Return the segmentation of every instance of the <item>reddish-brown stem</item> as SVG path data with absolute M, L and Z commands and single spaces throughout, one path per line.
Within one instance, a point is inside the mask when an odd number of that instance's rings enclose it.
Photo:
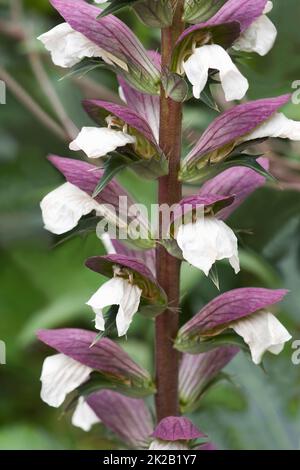
M 178 330 L 179 285 L 180 275 L 180 261 L 168 254 L 169 253 L 161 245 L 157 249 L 157 275 L 160 285 L 164 288 L 169 300 L 169 308 L 156 319 L 156 381 L 157 387 L 156 402 L 157 420 L 159 421 L 165 417 L 179 414 L 178 393 L 178 354 L 173 347 L 173 342 Z M 162 88 L 160 104 L 160 145 L 169 160 L 169 175 L 159 178 L 159 204 L 167 204 L 171 206 L 181 199 L 181 185 L 178 179 L 178 174 L 181 152 L 182 112 L 182 105 L 165 97 L 165 92 Z M 163 29 L 161 35 L 162 69 L 170 65 L 172 51 L 175 43 L 183 29 L 182 15 L 183 9 L 183 0 L 178 0 L 173 22 L 171 27 Z

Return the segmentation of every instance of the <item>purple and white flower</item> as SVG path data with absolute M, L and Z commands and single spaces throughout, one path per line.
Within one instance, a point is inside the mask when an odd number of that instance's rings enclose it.
M 143 291 L 138 286 L 130 282 L 130 279 L 124 279 L 123 277 L 119 277 L 119 274 L 123 275 L 122 271 L 119 266 L 115 265 L 113 268 L 114 277 L 102 285 L 92 296 L 87 302 L 87 303 L 93 310 L 96 315 L 95 322 L 95 328 L 103 332 L 105 329 L 105 322 L 103 314 L 103 309 L 108 306 L 115 305 L 119 305 L 116 321 L 118 335 L 122 336 L 126 334 L 132 321 L 134 314 L 138 311 L 141 297 Z
M 62 405 L 68 395 L 90 380 L 91 374 L 99 372 L 102 378 L 114 379 L 115 389 L 119 388 L 126 393 L 135 395 L 153 393 L 153 383 L 148 373 L 134 362 L 117 344 L 106 338 L 90 347 L 95 342 L 96 334 L 90 331 L 75 329 L 61 329 L 59 330 L 39 330 L 38 337 L 41 341 L 55 349 L 59 353 L 48 357 L 44 360 L 41 377 L 42 386 L 41 393 L 42 400 L 51 406 L 58 407 Z M 89 404 L 87 397 L 79 396 L 72 419 L 73 424 L 87 431 L 96 423 L 101 420 Z M 99 389 L 103 388 L 100 381 Z
M 159 72 L 141 43 L 127 25 L 113 15 L 108 15 L 100 19 L 98 17 L 101 12 L 97 6 L 91 5 L 82 0 L 50 0 L 52 5 L 61 15 L 65 21 L 46 33 L 42 34 L 39 38 L 50 52 L 54 63 L 62 67 L 71 67 L 86 57 L 93 58 L 100 58 L 111 67 L 121 74 L 136 88 L 153 94 L 158 94 L 160 79 Z
M 229 205 L 234 201 L 234 197 L 214 194 L 207 196 L 205 194 L 185 198 L 180 202 L 181 214 L 175 214 L 174 221 L 178 228 L 174 230 L 174 236 L 185 260 L 191 264 L 204 272 L 207 277 L 214 263 L 219 260 L 228 259 L 236 274 L 240 270 L 238 254 L 238 241 L 233 231 L 221 220 L 216 217 L 217 212 Z
M 193 222 L 181 225 L 177 233 L 176 239 L 178 244 L 182 251 L 184 259 L 194 266 L 201 270 L 208 276 L 210 270 L 215 262 L 219 260 L 228 259 L 230 264 L 234 270 L 236 274 L 240 271 L 238 252 L 238 242 L 234 233 L 223 221 L 218 219 L 213 216 L 204 216 Z
M 243 76 L 234 63 L 229 55 L 224 48 L 217 44 L 213 44 L 209 45 L 204 45 L 200 47 L 196 47 L 191 55 L 182 65 L 184 71 L 189 81 L 193 87 L 193 94 L 195 98 L 199 99 L 201 94 L 205 87 L 208 80 L 209 70 L 214 69 L 218 70 L 221 84 L 224 92 L 226 101 L 241 100 L 245 95 L 249 87 L 248 80 Z
M 200 170 L 210 164 L 216 164 L 225 161 L 229 156 L 238 146 L 249 142 L 249 147 L 259 139 L 273 137 L 288 138 L 294 140 L 300 140 L 300 127 L 299 122 L 288 119 L 283 114 L 277 113 L 278 109 L 287 103 L 290 99 L 290 95 L 284 95 L 275 98 L 263 99 L 254 101 L 239 105 L 223 113 L 214 120 L 202 135 L 194 147 L 182 161 L 180 177 L 186 181 L 196 181 L 199 177 Z
M 126 334 L 134 317 L 135 313 L 139 312 L 151 317 L 155 316 L 165 309 L 167 302 L 166 295 L 147 266 L 136 257 L 131 257 L 120 254 L 111 254 L 106 256 L 89 258 L 86 262 L 86 266 L 90 269 L 96 272 L 111 278 L 98 289 L 87 302 L 94 312 L 96 316 L 95 321 L 95 328 L 101 331 L 105 331 L 105 320 L 103 314 L 103 309 L 108 306 L 115 305 L 119 306 L 116 318 L 116 323 L 118 335 L 122 336 Z
M 41 203 L 42 214 L 45 228 L 55 234 L 62 234 L 71 230 L 76 227 L 81 217 L 95 211 L 96 216 L 104 219 L 113 226 L 123 230 L 123 233 L 128 233 L 128 238 L 131 239 L 130 226 L 130 222 L 134 218 L 139 221 L 141 229 L 144 235 L 143 239 L 137 240 L 136 233 L 133 234 L 134 243 L 141 243 L 141 246 L 151 248 L 154 246 L 154 241 L 150 240 L 150 231 L 148 221 L 143 215 L 143 213 L 132 215 L 129 213 L 131 208 L 135 203 L 129 194 L 115 181 L 110 181 L 97 197 L 92 197 L 95 189 L 99 181 L 104 174 L 104 170 L 98 168 L 85 162 L 68 158 L 64 158 L 56 156 L 50 156 L 49 160 L 65 177 L 67 182 L 52 191 L 44 197 Z M 126 201 L 126 204 L 120 204 L 120 200 Z
M 281 301 L 288 291 L 282 290 L 274 290 L 259 288 L 240 288 L 222 294 L 210 302 L 196 315 L 180 329 L 176 342 L 176 348 L 192 354 L 204 351 L 222 344 L 222 333 L 231 328 L 240 336 L 249 347 L 253 362 L 258 365 L 267 351 L 277 355 L 283 350 L 285 343 L 291 339 L 291 335 L 272 313 L 267 309 L 272 305 Z M 225 335 L 223 344 L 228 344 L 228 339 Z M 219 335 L 219 343 L 213 340 Z
M 182 60 L 177 65 L 177 69 L 183 71 L 192 85 L 194 97 L 199 98 L 207 83 L 210 70 L 218 70 L 221 84 L 224 91 L 226 101 L 239 100 L 245 96 L 249 86 L 248 80 L 242 75 L 232 60 L 227 50 L 231 45 L 236 49 L 257 52 L 263 56 L 271 49 L 275 41 L 277 32 L 272 22 L 265 15 L 271 10 L 272 4 L 266 0 L 247 0 L 242 2 L 238 0 L 228 0 L 222 8 L 210 19 L 204 23 L 197 24 L 186 29 L 179 39 L 177 47 L 177 56 Z

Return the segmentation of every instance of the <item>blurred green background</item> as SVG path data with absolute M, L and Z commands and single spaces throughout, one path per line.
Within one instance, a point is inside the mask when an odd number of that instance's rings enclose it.
M 62 178 L 45 159 L 48 153 L 70 156 L 67 139 L 59 138 L 29 112 L 12 93 L 7 92 L 7 105 L 0 105 L 0 290 L 0 338 L 7 344 L 7 364 L 0 367 L 0 449 L 89 449 L 110 448 L 114 446 L 113 438 L 98 424 L 89 434 L 73 427 L 68 416 L 62 416 L 61 411 L 49 407 L 40 400 L 40 373 L 43 360 L 50 351 L 35 340 L 36 329 L 66 326 L 92 328 L 92 315 L 84 303 L 100 284 L 100 277 L 84 268 L 83 263 L 86 257 L 103 253 L 103 246 L 94 235 L 76 238 L 58 246 L 51 235 L 43 230 L 39 202 L 44 195 L 62 182 Z M 295 339 L 300 339 L 300 236 L 300 149 L 299 145 L 281 141 L 271 143 L 267 150 L 272 162 L 272 170 L 279 179 L 279 186 L 269 185 L 253 194 L 231 218 L 231 226 L 241 231 L 241 254 L 242 272 L 236 277 L 226 265 L 219 267 L 222 291 L 241 286 L 285 287 L 292 291 L 280 308 L 281 319 Z M 221 449 L 300 449 L 300 367 L 291 363 L 292 348 L 290 342 L 279 357 L 266 357 L 264 369 L 254 366 L 242 353 L 226 368 L 232 380 L 219 384 L 207 393 L 193 419 Z M 35 37 L 61 21 L 46 0 L 17 2 L 0 0 L 0 64 L 52 118 L 57 119 L 32 68 L 36 56 L 42 64 L 67 113 L 78 127 L 90 122 L 79 104 L 83 97 L 110 98 L 110 93 L 117 90 L 115 79 L 111 73 L 95 71 L 81 81 L 69 79 L 58 81 L 63 72 L 55 67 Z M 300 46 L 299 26 L 300 0 L 275 0 L 271 16 L 279 31 L 279 37 L 273 51 L 266 58 L 246 57 L 240 67 L 250 80 L 249 98 L 268 97 L 292 91 L 291 83 L 300 78 L 299 54 Z M 182 323 L 197 311 L 204 303 L 218 294 L 215 287 L 195 270 L 184 265 L 182 280 Z M 148 321 L 136 317 L 127 341 L 121 342 L 137 361 L 151 369 L 153 361 L 153 332 Z M 155 201 L 155 183 L 143 182 L 130 172 L 121 174 L 120 180 L 140 201 L 148 204 Z M 199 102 L 186 106 L 185 122 L 201 132 L 215 114 Z M 121 15 L 149 48 L 158 49 L 158 30 L 147 30 L 131 13 L 125 12 Z M 284 111 L 289 117 L 300 120 L 300 106 L 289 104 Z

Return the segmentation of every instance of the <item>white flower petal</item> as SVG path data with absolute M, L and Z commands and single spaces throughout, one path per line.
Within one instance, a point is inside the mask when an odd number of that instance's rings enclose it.
M 105 55 L 104 51 L 88 39 L 82 34 L 76 31 L 67 23 L 63 23 L 58 25 L 49 31 L 39 36 L 38 38 L 45 46 L 48 51 L 50 51 L 53 62 L 57 65 L 65 68 L 73 66 L 79 62 L 85 57 L 102 57 Z
M 193 94 L 195 98 L 199 99 L 202 92 L 207 82 L 208 78 L 208 74 L 209 66 L 205 63 L 203 58 L 198 54 L 196 50 L 189 58 L 186 62 L 183 63 L 183 68 L 186 74 L 189 81 L 193 86 Z
M 207 82 L 209 69 L 215 69 L 219 70 L 221 84 L 225 94 L 225 98 L 227 101 L 243 99 L 249 87 L 248 81 L 239 71 L 231 59 L 228 53 L 219 45 L 206 45 L 195 49 L 193 53 L 186 62 L 183 63 L 183 67 L 189 80 L 193 86 L 194 97 L 199 98 Z
M 105 331 L 105 320 L 103 314 L 103 310 L 101 309 L 93 308 L 93 310 L 95 314 L 95 329 L 99 330 L 100 331 Z
M 97 330 L 104 331 L 105 329 L 105 323 L 102 311 L 105 307 L 113 305 L 120 305 L 123 296 L 124 290 L 123 284 L 124 280 L 116 277 L 111 279 L 103 284 L 90 299 L 85 303 L 91 307 L 96 315 L 95 322 L 95 326 Z
M 189 450 L 189 448 L 184 442 L 180 441 L 165 441 L 158 439 L 154 439 L 150 445 L 149 450 Z
M 117 131 L 112 129 L 106 128 L 87 127 L 83 127 L 75 140 L 70 143 L 69 148 L 74 151 L 83 150 L 89 158 L 98 158 L 104 156 L 108 153 L 115 150 L 116 148 L 124 146 L 128 144 L 134 144 L 136 141 L 135 137 L 129 135 L 121 131 Z
M 256 364 L 260 363 L 265 352 L 268 351 L 274 354 L 278 354 L 284 349 L 284 343 L 290 340 L 291 336 L 284 326 L 279 321 L 274 315 L 269 312 L 262 311 L 233 322 L 230 326 L 238 335 L 242 336 L 246 344 L 248 344 L 250 349 L 253 362 Z
M 42 400 L 52 407 L 59 407 L 64 402 L 66 395 L 74 390 L 88 379 L 92 369 L 82 364 L 63 354 L 56 354 L 45 359 L 42 370 L 41 379 L 42 384 L 41 395 Z
M 183 253 L 183 257 L 191 264 L 201 270 L 207 275 L 215 261 L 228 258 L 236 273 L 239 272 L 238 249 L 236 236 L 233 232 L 224 222 L 213 217 L 203 217 L 198 219 L 195 223 L 184 224 L 180 226 L 176 237 L 177 242 Z
M 264 16 L 265 15 L 269 13 L 273 10 L 273 2 L 269 0 L 268 0 L 265 7 L 263 11 Z
M 282 113 L 277 113 L 261 125 L 250 134 L 249 134 L 242 140 L 247 141 L 262 138 L 268 137 L 275 138 L 285 138 L 296 141 L 300 141 L 300 122 L 289 119 Z
M 84 397 L 79 397 L 77 405 L 72 417 L 72 423 L 73 425 L 82 429 L 87 432 L 91 429 L 94 424 L 101 422 L 100 420 L 85 400 Z
M 124 281 L 124 287 L 123 296 L 120 305 L 118 313 L 116 319 L 116 323 L 119 337 L 126 334 L 132 321 L 134 315 L 138 310 L 140 302 L 142 291 L 137 285 L 133 285 L 126 281 Z
M 86 193 L 78 188 L 78 187 L 67 182 L 55 189 L 44 197 L 40 204 L 43 219 L 46 229 L 55 234 L 62 234 L 69 231 L 75 227 L 82 216 L 86 215 L 93 210 L 96 210 L 100 207 L 98 203 Z
M 125 335 L 131 323 L 133 316 L 137 311 L 139 306 L 142 291 L 138 286 L 130 284 L 127 280 L 119 277 L 115 277 L 103 284 L 87 303 L 87 305 L 91 306 L 96 315 L 96 328 L 103 332 L 105 329 L 104 321 L 102 311 L 104 307 L 115 305 L 119 305 L 119 309 L 116 318 L 116 323 L 119 336 Z
M 272 22 L 266 15 L 262 15 L 262 16 L 252 23 L 250 27 L 246 30 L 234 44 L 234 49 L 247 52 L 255 52 L 262 56 L 264 56 L 271 50 L 274 45 L 277 35 L 277 30 L 275 26 Z
M 102 284 L 100 288 L 96 291 L 86 304 L 90 306 L 95 311 L 99 311 L 99 310 L 111 305 L 119 305 L 122 299 L 124 291 L 124 280 L 120 278 L 115 277 Z

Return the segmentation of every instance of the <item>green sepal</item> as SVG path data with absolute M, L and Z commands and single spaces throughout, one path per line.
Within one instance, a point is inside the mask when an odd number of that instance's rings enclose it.
M 104 164 L 104 173 L 97 185 L 93 193 L 92 197 L 95 198 L 120 171 L 124 169 L 128 166 L 132 164 L 132 160 L 131 160 L 125 155 L 115 152 L 111 152 L 108 158 Z
M 183 19 L 188 23 L 195 24 L 201 23 L 206 21 L 215 15 L 219 10 L 228 0 L 185 0 Z
M 175 0 L 140 0 L 133 5 L 133 9 L 140 20 L 148 27 L 163 28 L 170 26 L 172 24 L 175 8 Z
M 99 19 L 104 17 L 110 14 L 115 14 L 123 9 L 134 5 L 134 4 L 139 2 L 140 0 L 109 0 L 107 1 L 111 4 L 105 8 L 98 16 Z
M 125 377 L 117 377 L 111 374 L 94 371 L 90 375 L 90 379 L 82 385 L 76 389 L 77 393 L 81 396 L 87 396 L 98 391 L 107 389 L 112 390 L 133 398 L 142 398 L 154 394 L 156 390 L 153 380 L 149 377 L 149 379 L 143 378 L 145 379 L 134 377 L 135 378 Z
M 227 346 L 229 345 L 236 346 L 245 351 L 249 351 L 248 347 L 241 337 L 227 329 L 224 333 L 221 333 L 215 336 L 201 336 L 200 334 L 192 335 L 192 334 L 188 336 L 186 333 L 183 337 L 178 336 L 175 341 L 174 348 L 181 352 L 192 354 L 197 354 L 207 352 L 212 350 L 221 346 Z
M 208 180 L 216 176 L 226 170 L 230 168 L 244 166 L 249 168 L 255 171 L 263 176 L 269 180 L 273 181 L 277 181 L 276 178 L 257 162 L 257 159 L 263 155 L 261 154 L 257 155 L 253 155 L 242 153 L 237 154 L 232 157 L 222 162 L 213 164 L 214 163 L 209 162 L 203 167 L 198 169 L 195 164 L 193 168 L 186 171 L 181 170 L 179 174 L 179 179 L 186 183 L 203 183 Z
M 189 87 L 186 81 L 181 76 L 174 72 L 170 72 L 169 70 L 165 69 L 162 74 L 162 84 L 164 88 L 166 97 L 171 99 L 176 102 L 180 103 L 185 101 L 189 95 Z

